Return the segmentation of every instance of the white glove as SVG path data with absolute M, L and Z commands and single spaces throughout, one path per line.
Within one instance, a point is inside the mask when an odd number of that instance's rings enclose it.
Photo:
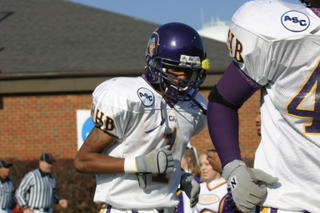
M 267 193 L 267 189 L 266 184 L 273 184 L 277 182 L 278 178 L 272 176 L 258 169 L 248 168 L 244 162 L 240 160 L 234 160 L 228 163 L 223 169 L 223 174 L 222 172 L 223 177 L 227 180 L 228 186 L 231 190 L 232 196 L 234 201 L 239 209 L 243 212 L 248 212 L 254 209 L 256 205 L 260 204 L 263 200 Z
M 173 172 L 174 168 L 174 163 L 172 155 L 172 151 L 169 149 L 170 145 L 168 145 L 164 147 L 161 147 L 152 151 L 147 154 L 138 156 L 136 157 L 131 157 L 125 158 L 124 167 L 124 171 L 127 173 L 143 173 L 160 174 L 164 174 L 168 173 Z
M 180 186 L 181 189 L 185 192 L 188 197 L 190 201 L 190 206 L 191 208 L 195 206 L 198 202 L 198 198 L 200 191 L 200 185 L 194 178 L 192 174 L 188 173 L 183 173 L 181 177 Z

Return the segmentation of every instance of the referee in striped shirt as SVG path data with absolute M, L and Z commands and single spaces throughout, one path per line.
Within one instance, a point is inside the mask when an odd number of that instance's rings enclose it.
M 42 153 L 39 160 L 39 168 L 36 169 L 27 173 L 22 180 L 16 192 L 16 198 L 20 206 L 24 208 L 24 213 L 45 213 L 50 212 L 53 204 L 59 204 L 61 207 L 66 208 L 68 203 L 66 199 L 59 199 L 56 193 L 56 179 L 51 173 L 52 168 L 52 164 L 55 162 L 51 154 L 47 153 Z
M 10 213 L 15 203 L 14 196 L 15 186 L 11 178 L 10 177 L 10 168 L 12 165 L 12 164 L 6 161 L 2 160 L 0 162 L 0 213 Z

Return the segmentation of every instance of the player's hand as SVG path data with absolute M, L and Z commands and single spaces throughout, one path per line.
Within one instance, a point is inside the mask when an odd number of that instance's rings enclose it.
M 240 160 L 234 160 L 227 164 L 223 169 L 222 175 L 227 181 L 233 197 L 233 199 L 239 209 L 243 212 L 248 212 L 255 208 L 255 206 L 261 203 L 265 197 L 267 193 L 267 189 L 266 184 L 272 184 L 277 183 L 278 179 L 258 169 L 248 168 L 244 162 Z
M 194 207 L 198 202 L 199 195 L 200 191 L 200 185 L 194 178 L 192 174 L 188 173 L 184 173 L 181 177 L 180 185 L 182 190 L 185 192 L 188 197 L 190 201 L 190 207 Z
M 160 174 L 164 174 L 168 173 L 173 172 L 174 168 L 174 163 L 172 155 L 172 151 L 169 149 L 169 145 L 156 149 L 152 151 L 147 154 L 136 157 L 134 159 L 128 158 L 125 159 L 125 164 L 124 169 L 126 173 L 134 172 L 135 173 L 143 173 Z
M 170 145 L 167 145 L 167 146 L 156 149 L 145 155 L 140 156 L 136 157 L 137 171 L 138 172 L 146 173 L 159 174 L 163 174 L 172 172 L 174 168 L 174 163 L 172 155 L 172 151 L 169 149 Z

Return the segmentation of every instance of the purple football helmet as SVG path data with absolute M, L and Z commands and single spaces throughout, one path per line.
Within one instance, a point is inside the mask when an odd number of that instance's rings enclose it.
M 311 0 L 299 0 L 303 3 L 308 7 L 311 7 Z
M 194 29 L 187 25 L 180 23 L 167 23 L 157 28 L 150 36 L 146 52 L 146 76 L 148 81 L 161 91 L 163 91 L 165 96 L 170 98 L 171 100 L 182 101 L 188 100 L 195 95 L 206 76 L 206 70 L 209 69 L 209 62 L 206 55 L 201 37 Z M 188 79 L 184 80 L 179 79 L 173 75 L 166 72 L 167 69 L 172 69 L 176 71 L 183 71 L 187 73 Z

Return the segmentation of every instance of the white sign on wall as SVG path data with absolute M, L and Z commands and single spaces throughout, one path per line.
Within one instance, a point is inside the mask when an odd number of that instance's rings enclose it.
M 77 149 L 79 150 L 86 138 L 94 126 L 90 114 L 91 110 L 85 109 L 80 109 L 76 111 L 77 125 Z

